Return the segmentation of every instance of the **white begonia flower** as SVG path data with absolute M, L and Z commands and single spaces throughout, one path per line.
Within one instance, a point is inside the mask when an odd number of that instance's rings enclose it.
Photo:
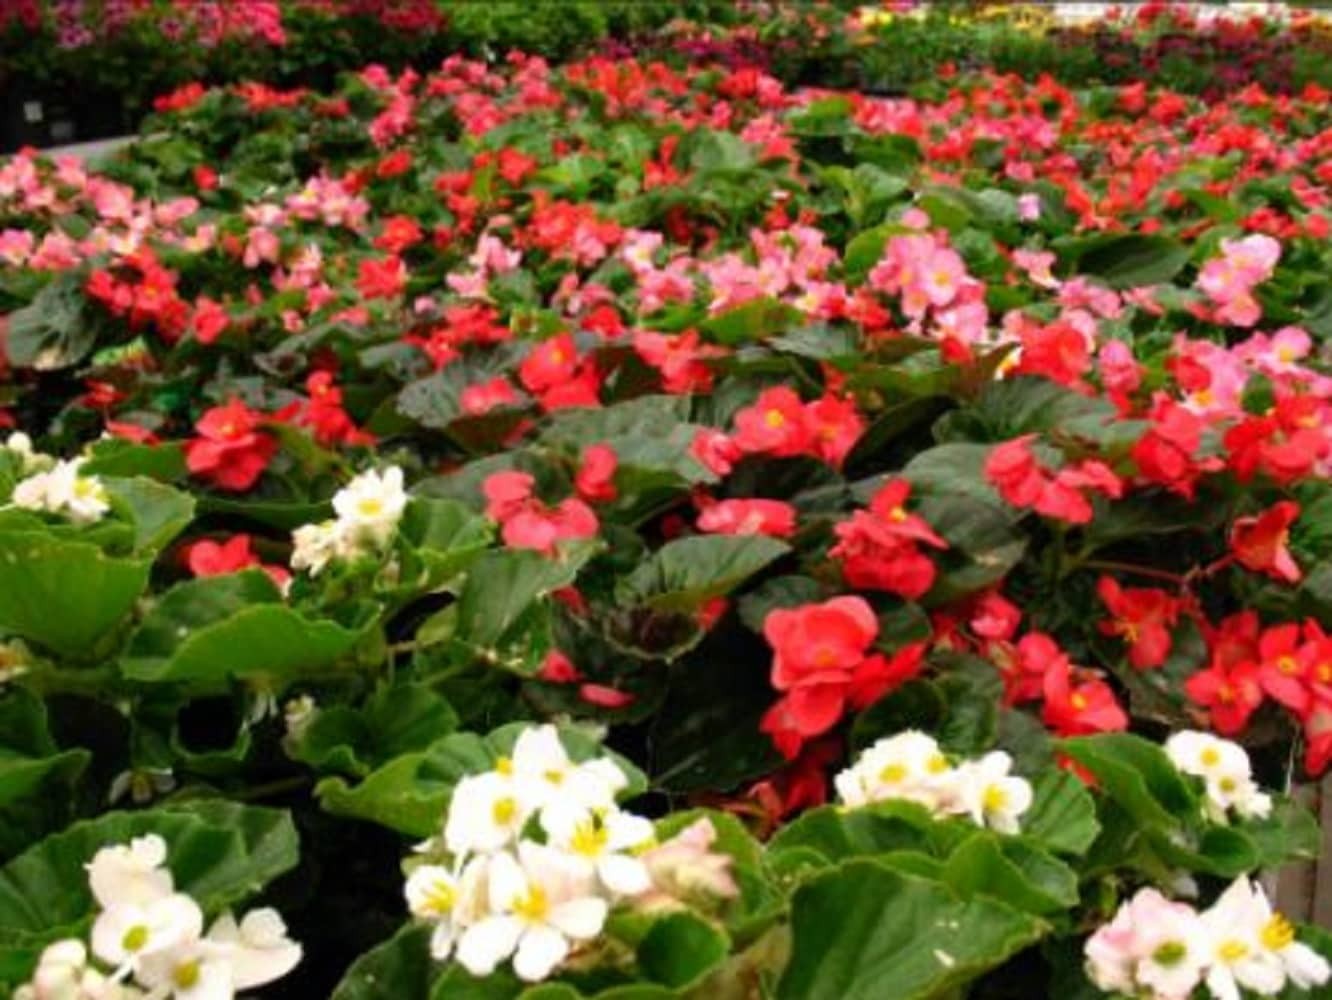
M 1210 937 L 1198 914 L 1186 904 L 1171 904 L 1157 908 L 1152 917 L 1135 928 L 1139 952 L 1134 975 L 1138 984 L 1151 990 L 1159 997 L 1180 1000 L 1189 997 L 1201 980 L 1211 956 Z
M 1274 996 L 1284 990 L 1288 977 L 1301 990 L 1325 984 L 1332 972 L 1326 960 L 1314 950 L 1295 940 L 1294 928 L 1284 916 L 1273 911 L 1262 889 L 1241 875 L 1200 918 L 1210 935 L 1212 944 L 1211 965 L 1206 978 L 1208 988 L 1218 1000 L 1239 1000 L 1241 987 L 1264 996 Z
M 314 698 L 306 693 L 287 701 L 283 707 L 283 717 L 285 732 L 284 738 L 288 743 L 293 744 L 301 740 L 318 711 L 318 707 Z
M 377 548 L 385 547 L 400 521 L 408 499 L 404 489 L 402 468 L 394 466 L 381 473 L 372 470 L 360 474 L 334 496 L 333 507 L 349 536 L 359 543 L 365 543 Z
M 101 519 L 111 509 L 104 487 L 98 478 L 80 474 L 80 460 L 59 461 L 51 470 L 37 473 L 19 482 L 12 492 L 12 503 L 17 507 L 64 515 L 77 524 L 89 524 Z
M 174 1000 L 233 1000 L 236 990 L 231 967 L 226 957 L 206 940 L 196 936 L 144 959 L 137 973 L 138 982 L 150 989 L 150 998 L 165 1000 L 168 996 Z
M 4 448 L 15 455 L 19 459 L 21 472 L 26 476 L 50 468 L 54 463 L 54 459 L 49 456 L 35 450 L 31 438 L 25 432 L 15 431 L 8 436 L 4 443 Z
M 897 799 L 915 802 L 935 811 L 947 810 L 955 798 L 950 764 L 933 738 L 921 732 L 909 730 L 880 740 L 865 751 L 852 767 L 838 774 L 835 779 L 835 786 L 844 804 L 854 807 L 890 799 Z
M 487 901 L 486 896 L 487 857 L 478 857 L 470 860 L 456 877 L 449 869 L 438 865 L 420 865 L 409 875 L 404 890 L 409 910 L 415 917 L 434 925 L 431 941 L 431 954 L 437 960 L 447 960 L 462 929 L 484 916 Z
M 455 788 L 445 824 L 444 838 L 447 849 L 457 857 L 474 852 L 487 853 L 504 849 L 515 841 L 533 812 L 536 792 L 522 789 L 523 782 L 514 775 L 498 771 L 464 777 Z
M 13 993 L 14 1000 L 133 1000 L 143 995 L 136 988 L 116 982 L 88 965 L 87 951 L 83 942 L 76 939 L 67 939 L 50 944 L 42 953 L 31 980 Z
M 173 895 L 174 884 L 171 872 L 164 867 L 167 856 L 167 843 L 155 833 L 131 839 L 129 845 L 114 845 L 100 848 L 86 866 L 91 891 L 100 906 L 106 908 L 121 904 L 144 906 Z
M 607 756 L 580 763 L 572 762 L 553 724 L 526 729 L 516 740 L 511 757 L 500 761 L 496 769 L 512 773 L 515 782 L 524 794 L 532 797 L 528 804 L 535 810 L 554 800 L 566 801 L 589 807 L 608 807 L 614 804 L 616 795 L 625 788 L 628 782 L 622 770 Z
M 1006 753 L 997 750 L 978 760 L 965 762 L 956 771 L 960 807 L 976 824 L 989 827 L 1001 833 L 1012 834 L 1018 832 L 1020 818 L 1031 805 L 1033 798 L 1032 786 L 1025 779 L 1011 774 L 1012 758 Z
M 608 891 L 621 896 L 632 896 L 646 892 L 652 885 L 647 867 L 642 859 L 627 852 L 645 847 L 652 842 L 654 833 L 651 821 L 613 808 L 592 808 L 569 801 L 558 800 L 548 804 L 540 813 L 540 823 L 547 836 L 549 844 L 566 852 L 589 867 Z
M 123 975 L 125 971 L 138 972 L 145 960 L 199 937 L 202 932 L 203 914 L 195 901 L 184 894 L 173 894 L 144 904 L 132 903 L 115 903 L 103 909 L 94 923 L 91 936 L 92 951 L 97 957 L 116 968 L 117 975 Z
M 512 955 L 514 972 L 524 981 L 533 982 L 546 978 L 569 954 L 573 943 L 592 939 L 603 929 L 609 904 L 598 895 L 586 870 L 557 849 L 526 840 L 518 845 L 516 858 L 507 852 L 495 855 L 489 864 L 487 892 L 491 913 L 466 929 L 458 942 L 457 959 L 473 975 L 486 976 Z
M 221 956 L 229 968 L 229 979 L 235 990 L 242 991 L 264 985 L 286 975 L 301 961 L 303 950 L 300 944 L 291 940 L 280 914 L 272 908 L 260 908 L 247 913 L 238 924 L 230 912 L 226 912 L 215 920 L 207 935 L 208 951 Z
M 1172 762 L 1181 772 L 1201 778 L 1205 787 L 1204 807 L 1209 819 L 1223 824 L 1231 811 L 1243 818 L 1263 818 L 1270 814 L 1272 803 L 1270 796 L 1262 792 L 1252 778 L 1250 759 L 1242 746 L 1209 733 L 1193 731 L 1182 731 L 1172 735 L 1165 744 L 1165 749 Z
M 303 525 L 293 531 L 293 552 L 289 563 L 294 571 L 308 571 L 311 576 L 318 576 L 333 558 L 341 554 L 343 547 L 342 529 L 339 522 L 331 520 L 319 523 Z

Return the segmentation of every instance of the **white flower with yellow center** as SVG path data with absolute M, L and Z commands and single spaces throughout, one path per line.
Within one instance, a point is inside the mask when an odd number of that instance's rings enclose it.
M 956 797 L 952 779 L 953 769 L 933 738 L 921 732 L 909 730 L 878 741 L 865 751 L 852 767 L 838 774 L 835 779 L 835 786 L 844 805 L 855 807 L 891 799 L 915 802 L 935 811 L 946 811 Z
M 404 489 L 402 468 L 391 467 L 382 473 L 372 470 L 360 474 L 333 497 L 333 508 L 348 534 L 359 542 L 381 548 L 387 545 L 401 518 L 408 499 Z
M 633 896 L 647 891 L 651 886 L 651 878 L 643 860 L 632 852 L 651 844 L 654 826 L 647 819 L 612 808 L 595 808 L 560 800 L 548 804 L 541 812 L 540 823 L 549 844 L 566 852 L 594 873 L 607 891 L 622 896 Z
M 444 832 L 445 847 L 457 858 L 472 853 L 489 853 L 507 848 L 516 840 L 533 811 L 534 792 L 523 789 L 523 783 L 513 774 L 497 770 L 463 778 L 455 788 L 450 804 Z
M 31 476 L 19 482 L 13 490 L 12 501 L 16 507 L 64 515 L 77 524 L 86 524 L 98 521 L 111 509 L 104 486 L 98 478 L 80 474 L 80 460 L 66 460 L 57 463 L 54 468 Z
M 94 921 L 91 937 L 92 951 L 98 958 L 114 967 L 119 977 L 131 972 L 137 973 L 145 962 L 160 954 L 173 951 L 177 946 L 197 938 L 202 932 L 203 914 L 195 901 L 184 894 L 173 894 L 145 903 L 116 903 L 105 908 Z
M 1273 911 L 1263 891 L 1246 877 L 1239 877 L 1200 918 L 1212 941 L 1211 963 L 1206 979 L 1207 987 L 1217 1000 L 1239 1000 L 1242 987 L 1264 996 L 1276 995 L 1284 989 L 1288 978 L 1301 990 L 1325 984 L 1329 978 L 1329 964 L 1317 952 L 1296 940 L 1293 926 L 1284 916 Z
M 470 860 L 456 877 L 452 871 L 440 865 L 424 864 L 414 869 L 409 876 L 404 889 L 409 911 L 418 919 L 434 925 L 431 941 L 431 952 L 436 961 L 449 958 L 461 930 L 484 915 L 486 904 L 486 876 L 488 861 L 483 856 Z
M 608 911 L 608 903 L 596 893 L 594 883 L 584 868 L 557 849 L 526 840 L 518 845 L 516 857 L 506 852 L 495 855 L 489 866 L 487 892 L 491 914 L 467 928 L 458 942 L 457 959 L 472 975 L 487 976 L 512 956 L 514 972 L 524 981 L 533 982 L 546 978 L 567 957 L 575 943 L 588 940 L 601 933 Z
M 293 551 L 290 562 L 292 569 L 298 571 L 308 571 L 312 577 L 316 576 L 337 556 L 344 550 L 344 534 L 340 522 L 330 520 L 319 523 L 302 525 L 293 531 Z
M 537 809 L 549 802 L 560 800 L 588 807 L 608 807 L 614 804 L 615 797 L 628 783 L 625 775 L 611 759 L 605 756 L 577 764 L 570 758 L 554 726 L 545 725 L 524 730 L 515 743 L 510 757 L 500 765 L 509 768 L 516 782 L 529 797 L 530 808 Z
M 1019 832 L 1019 819 L 1031 805 L 1033 797 L 1032 787 L 1025 779 L 1011 774 L 1012 759 L 1007 753 L 997 751 L 987 754 L 979 760 L 965 762 L 957 769 L 957 783 L 960 809 L 978 825 L 989 827 L 1001 833 L 1012 834 Z
M 1243 746 L 1208 733 L 1195 731 L 1182 731 L 1172 735 L 1165 744 L 1165 749 L 1175 767 L 1182 772 L 1202 779 L 1205 787 L 1204 807 L 1210 819 L 1219 823 L 1225 823 L 1229 813 L 1233 812 L 1244 818 L 1263 818 L 1270 814 L 1272 802 L 1269 796 L 1261 791 L 1251 776 L 1251 763 Z

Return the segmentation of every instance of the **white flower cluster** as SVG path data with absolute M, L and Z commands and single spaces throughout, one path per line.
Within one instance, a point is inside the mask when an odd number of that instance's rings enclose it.
M 1102 990 L 1149 1000 L 1187 1000 L 1202 983 L 1216 1000 L 1239 1000 L 1242 988 L 1260 996 L 1278 996 L 1289 982 L 1304 990 L 1327 983 L 1330 971 L 1328 962 L 1314 950 L 1296 940 L 1293 925 L 1272 908 L 1261 887 L 1241 876 L 1205 911 L 1200 913 L 1188 904 L 1167 899 L 1154 889 L 1143 889 L 1120 907 L 1112 921 L 1094 932 L 1084 947 L 1089 978 Z
M 1175 767 L 1182 772 L 1202 779 L 1205 787 L 1204 809 L 1209 819 L 1217 823 L 1226 823 L 1231 813 L 1242 819 L 1265 818 L 1271 814 L 1272 802 L 1270 796 L 1261 791 L 1252 777 L 1250 761 L 1244 747 L 1206 732 L 1182 731 L 1171 735 L 1165 745 L 1165 750 Z
M 101 909 L 91 929 L 91 953 L 109 968 L 109 972 L 91 965 L 85 942 L 74 938 L 58 941 L 45 949 L 31 981 L 16 991 L 14 1000 L 232 1000 L 237 992 L 266 984 L 287 974 L 302 958 L 301 946 L 289 939 L 279 913 L 268 908 L 250 911 L 238 923 L 230 912 L 222 913 L 205 935 L 203 913 L 193 898 L 175 891 L 172 873 L 164 866 L 168 847 L 161 837 L 149 834 L 122 845 L 103 847 L 87 866 L 91 892 Z
M 308 570 L 311 576 L 318 575 L 331 560 L 351 558 L 364 553 L 380 550 L 387 546 L 402 516 L 408 500 L 401 468 L 391 467 L 382 473 L 371 470 L 357 476 L 332 498 L 336 519 L 300 526 L 293 533 L 294 549 L 290 564 L 295 571 Z
M 931 736 L 911 729 L 880 740 L 862 753 L 853 766 L 836 775 L 835 786 L 842 804 L 853 807 L 889 800 L 903 800 L 920 804 L 939 816 L 967 816 L 975 823 L 1003 833 L 1017 833 L 1020 818 L 1031 805 L 1033 794 L 1029 781 L 1010 773 L 1013 760 L 1001 750 L 954 766 Z
M 620 810 L 614 801 L 628 779 L 609 757 L 575 763 L 570 759 L 553 725 L 524 730 L 509 757 L 501 759 L 491 771 L 463 778 L 454 791 L 441 837 L 425 847 L 447 851 L 450 864 L 422 863 L 411 871 L 404 890 L 411 914 L 434 925 L 431 954 L 442 960 L 455 953 L 459 963 L 473 975 L 486 976 L 511 958 L 514 972 L 526 982 L 544 979 L 580 944 L 600 934 L 612 903 L 650 890 L 652 882 L 641 852 L 652 844 L 653 828 L 649 820 Z
M 104 486 L 98 478 L 81 474 L 82 459 L 57 460 L 33 449 L 31 439 L 25 434 L 16 431 L 5 440 L 4 448 L 18 457 L 25 478 L 15 485 L 11 499 L 13 505 L 20 508 L 63 515 L 76 524 L 86 524 L 98 521 L 109 511 L 110 507 Z

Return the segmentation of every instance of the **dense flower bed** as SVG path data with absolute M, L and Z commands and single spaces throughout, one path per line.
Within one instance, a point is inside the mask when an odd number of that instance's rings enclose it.
M 428 76 L 369 68 L 334 93 L 190 86 L 163 98 L 149 137 L 98 172 L 24 153 L 0 166 L 5 448 L 0 449 L 0 718 L 0 979 L 42 998 L 73 982 L 92 995 L 219 996 L 264 983 L 265 995 L 324 996 L 357 954 L 335 997 L 832 996 L 1216 995 L 1318 989 L 1329 939 L 1277 916 L 1249 876 L 1314 849 L 1317 827 L 1286 794 L 1293 772 L 1320 774 L 1332 756 L 1332 455 L 1327 102 L 1244 90 L 1218 106 L 1138 86 L 1073 93 L 1050 81 L 968 77 L 930 101 L 787 89 L 767 74 L 595 59 L 558 68 L 516 55 L 499 68 L 454 57 Z M 261 908 L 230 915 L 272 879 Z

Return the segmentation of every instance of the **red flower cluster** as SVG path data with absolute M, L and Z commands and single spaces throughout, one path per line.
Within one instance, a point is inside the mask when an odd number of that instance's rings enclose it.
M 262 474 L 278 449 L 277 439 L 261 430 L 263 416 L 249 408 L 238 399 L 233 399 L 226 404 L 207 410 L 194 426 L 199 436 L 184 443 L 188 471 L 209 480 L 216 487 L 230 491 L 243 492 L 251 488 Z
M 706 500 L 701 502 L 702 509 L 697 521 L 698 530 L 707 533 L 738 535 L 761 534 L 780 538 L 789 537 L 795 533 L 797 525 L 797 512 L 793 506 L 783 501 L 753 498 L 747 499 Z
M 487 502 L 486 514 L 500 524 L 502 539 L 507 547 L 534 549 L 548 555 L 553 554 L 558 543 L 565 540 L 591 538 L 597 534 L 599 523 L 596 515 L 584 501 L 574 497 L 568 498 L 551 508 L 533 495 L 535 479 L 527 473 L 509 471 L 491 474 L 483 483 L 483 492 Z
M 1122 588 L 1112 577 L 1104 576 L 1099 579 L 1097 591 L 1111 616 L 1110 620 L 1101 622 L 1099 627 L 1104 634 L 1121 637 L 1129 646 L 1129 661 L 1137 670 L 1158 667 L 1165 663 L 1172 645 L 1171 628 L 1177 620 L 1180 609 L 1180 601 L 1158 588 Z
M 784 696 L 765 713 L 761 726 L 788 760 L 797 756 L 804 741 L 828 731 L 838 722 L 847 708 L 863 709 L 921 671 L 925 644 L 909 644 L 890 658 L 868 651 L 879 633 L 879 623 L 869 603 L 857 596 L 840 596 L 826 602 L 770 612 L 764 622 L 764 636 L 774 650 L 771 683 Z
M 1031 450 L 1031 443 L 1037 435 L 1028 434 L 996 446 L 985 459 L 984 472 L 986 479 L 1007 503 L 1020 508 L 1033 508 L 1041 515 L 1077 524 L 1091 522 L 1093 511 L 1084 491 L 1091 490 L 1116 499 L 1123 494 L 1123 482 L 1106 463 L 1091 459 L 1067 466 L 1054 473 L 1039 462 Z
M 279 587 L 284 587 L 291 577 L 290 573 L 284 566 L 263 564 L 258 556 L 252 549 L 252 536 L 240 532 L 222 543 L 208 538 L 195 542 L 187 547 L 184 554 L 187 567 L 195 577 L 217 576 L 237 572 L 252 567 L 262 568 Z
M 936 577 L 936 566 L 918 546 L 923 545 L 945 550 L 949 545 L 921 517 L 906 510 L 905 505 L 910 493 L 910 484 L 903 480 L 890 480 L 872 498 L 868 509 L 854 512 L 850 519 L 835 526 L 834 530 L 839 541 L 830 551 L 830 556 L 840 562 L 844 579 L 853 587 L 891 592 L 909 600 L 914 600 L 929 591 Z
M 150 248 L 142 248 L 121 261 L 114 272 L 99 268 L 90 273 L 85 289 L 90 297 L 103 303 L 113 315 L 127 317 L 131 327 L 137 329 L 151 325 L 168 341 L 176 341 L 184 332 L 190 320 L 190 307 L 176 292 L 177 275 L 161 265 Z
M 1230 547 L 1237 561 L 1247 569 L 1266 574 L 1282 582 L 1292 584 L 1300 581 L 1302 574 L 1287 546 L 1290 527 L 1300 514 L 1300 505 L 1293 501 L 1281 501 L 1258 516 L 1237 518 L 1233 524 L 1230 537 Z
M 737 412 L 734 419 L 736 429 L 731 439 L 743 453 L 788 457 L 808 455 L 838 468 L 863 432 L 865 424 L 853 400 L 830 393 L 812 403 L 804 403 L 795 391 L 784 385 L 763 390 L 754 404 Z

